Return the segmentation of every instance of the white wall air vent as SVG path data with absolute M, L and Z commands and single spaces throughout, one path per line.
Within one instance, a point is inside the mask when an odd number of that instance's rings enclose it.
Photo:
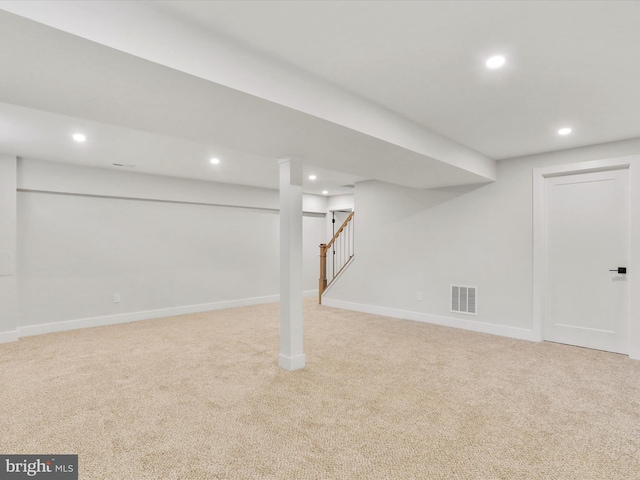
M 470 314 L 477 314 L 477 288 L 471 286 L 451 285 L 451 311 L 454 312 Z

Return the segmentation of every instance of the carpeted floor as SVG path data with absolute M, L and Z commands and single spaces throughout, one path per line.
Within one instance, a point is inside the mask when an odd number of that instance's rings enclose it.
M 24 338 L 15 343 L 0 345 L 0 454 L 79 453 L 80 479 L 524 479 L 640 479 L 640 362 L 618 355 L 548 343 L 540 344 L 323 307 L 308 299 L 305 304 L 305 348 L 307 368 L 293 373 L 278 369 L 278 304 L 270 304 Z

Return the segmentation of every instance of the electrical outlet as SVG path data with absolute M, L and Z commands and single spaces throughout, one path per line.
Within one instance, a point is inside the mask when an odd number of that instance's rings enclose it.
M 416 293 L 416 300 L 418 301 L 422 301 L 422 292 L 418 291 Z
M 115 295 L 114 293 L 113 299 L 114 303 L 120 303 L 121 301 L 120 294 L 116 293 Z

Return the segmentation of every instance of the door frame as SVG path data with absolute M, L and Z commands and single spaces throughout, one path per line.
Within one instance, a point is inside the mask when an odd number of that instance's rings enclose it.
M 634 281 L 634 276 L 640 277 L 640 155 L 615 158 L 537 168 L 533 169 L 533 318 L 532 327 L 534 338 L 538 341 L 543 341 L 543 328 L 545 297 L 545 256 L 547 246 L 545 240 L 545 178 L 593 172 L 627 169 L 629 178 L 629 260 L 627 279 L 629 291 L 628 298 L 628 354 L 630 358 L 640 360 L 640 281 Z

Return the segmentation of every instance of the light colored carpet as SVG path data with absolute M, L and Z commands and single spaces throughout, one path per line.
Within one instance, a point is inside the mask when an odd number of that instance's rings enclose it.
M 25 338 L 16 343 L 0 345 L 0 454 L 79 453 L 80 479 L 598 479 L 640 479 L 640 362 L 618 355 L 548 343 L 539 344 L 318 306 L 310 299 L 305 302 L 305 346 L 308 368 L 291 373 L 278 369 L 278 304 L 270 304 Z

